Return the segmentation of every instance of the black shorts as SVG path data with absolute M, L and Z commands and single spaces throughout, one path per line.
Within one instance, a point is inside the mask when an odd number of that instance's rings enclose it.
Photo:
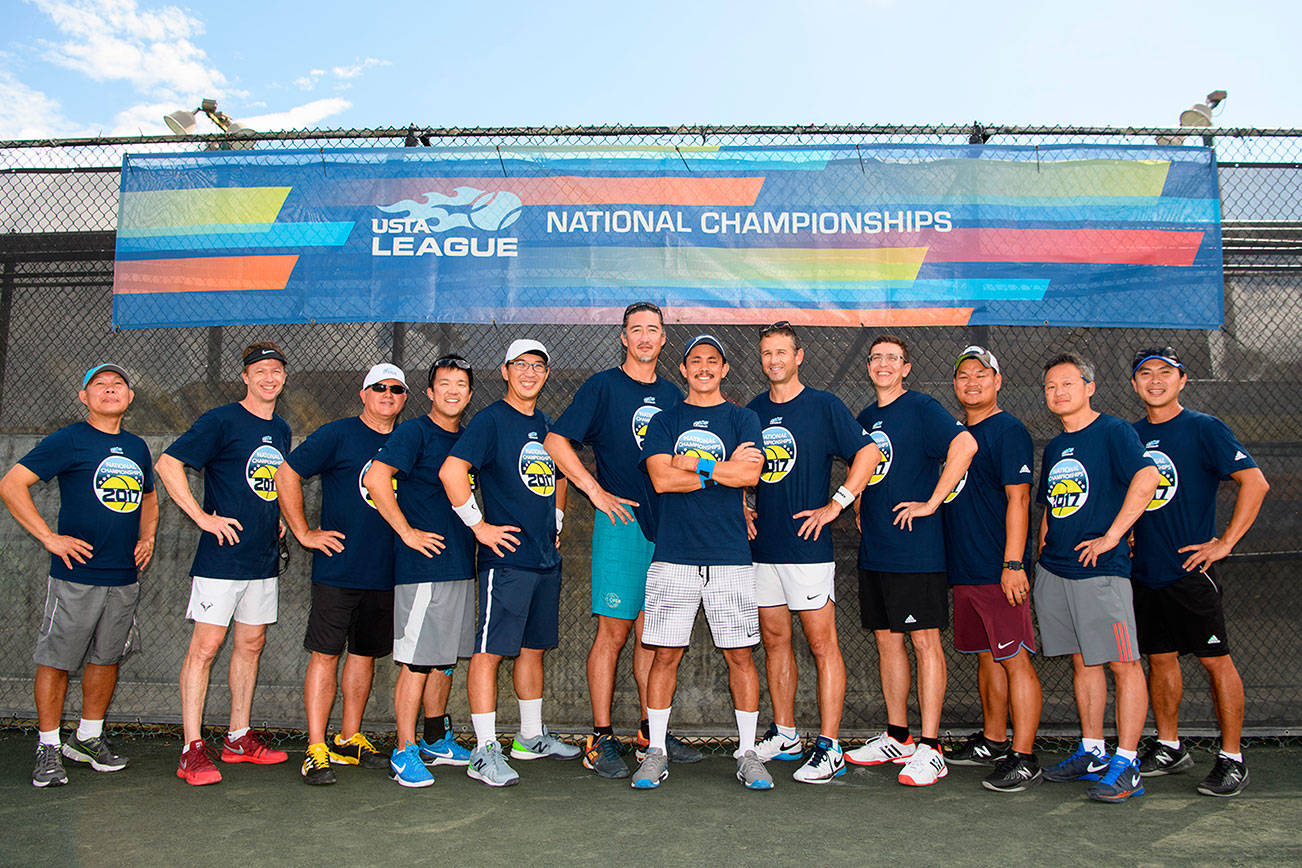
M 898 573 L 859 569 L 859 580 L 861 623 L 865 629 L 904 633 L 922 629 L 940 629 L 948 625 L 948 581 L 945 573 Z
M 1158 589 L 1149 588 L 1135 582 L 1133 590 L 1139 652 L 1144 655 L 1167 653 L 1192 654 L 1201 657 L 1225 656 L 1231 652 L 1226 634 L 1222 600 L 1222 590 L 1213 569 L 1187 574 L 1172 584 Z
M 391 653 L 393 644 L 393 591 L 344 588 L 312 582 L 311 587 L 311 604 L 304 641 L 305 650 L 330 655 L 339 655 L 346 649 L 352 654 L 369 657 L 384 657 Z

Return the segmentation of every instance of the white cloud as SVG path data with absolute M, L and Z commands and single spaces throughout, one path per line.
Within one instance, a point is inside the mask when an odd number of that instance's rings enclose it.
M 335 66 L 331 70 L 335 77 L 342 80 L 349 80 L 358 77 L 368 68 L 379 66 L 391 66 L 391 61 L 368 57 L 350 66 Z
M 317 100 L 292 108 L 287 111 L 245 118 L 237 118 L 240 122 L 257 131 L 293 130 L 311 128 L 322 120 L 351 108 L 352 104 L 343 98 L 332 97 Z
M 313 89 L 321 78 L 325 75 L 325 70 L 317 69 L 312 69 L 305 75 L 294 80 L 293 84 L 300 89 L 305 91 L 309 91 Z
M 59 102 L 48 95 L 23 83 L 7 70 L 0 70 L 0 92 L 4 95 L 0 102 L 0 139 L 31 139 L 70 135 L 70 129 L 75 125 L 63 115 Z

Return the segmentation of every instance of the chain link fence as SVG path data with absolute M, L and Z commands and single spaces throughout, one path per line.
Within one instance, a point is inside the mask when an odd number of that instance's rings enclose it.
M 209 407 L 240 398 L 238 350 L 253 340 L 274 339 L 290 358 L 290 380 L 280 406 L 298 441 L 327 420 L 357 413 L 360 377 L 374 362 L 390 361 L 415 374 L 444 352 L 461 352 L 482 374 L 471 411 L 501 397 L 502 383 L 489 373 L 513 337 L 538 337 L 553 353 L 553 371 L 539 406 L 555 418 L 586 377 L 621 360 L 616 326 L 378 323 L 113 330 L 110 314 L 119 171 L 123 154 L 224 149 L 234 142 L 219 135 L 0 143 L 0 462 L 9 467 L 47 433 L 84 416 L 75 394 L 77 379 L 92 362 L 111 359 L 132 371 L 136 397 L 126 427 L 146 437 L 155 457 Z M 934 395 L 957 415 L 951 384 L 952 360 L 960 347 L 977 342 L 998 353 L 1005 371 L 1001 406 L 1026 421 L 1039 448 L 1060 429 L 1041 399 L 1040 364 L 1053 353 L 1069 348 L 1097 361 L 1096 409 L 1132 419 L 1142 412 L 1128 382 L 1127 359 L 1141 345 L 1170 342 L 1188 362 L 1187 405 L 1221 416 L 1250 448 L 1273 487 L 1259 521 L 1222 569 L 1232 646 L 1247 689 L 1249 734 L 1290 735 L 1302 719 L 1302 680 L 1292 662 L 1302 658 L 1302 605 L 1288 582 L 1297 578 L 1302 480 L 1302 357 L 1302 130 L 1211 130 L 1220 168 L 1227 324 L 1217 331 L 995 326 L 902 328 L 914 362 L 909 387 Z M 387 129 L 257 134 L 234 143 L 260 151 L 284 148 L 439 146 L 533 148 L 894 143 L 1136 146 L 1179 131 L 1152 128 L 838 127 L 474 129 Z M 110 719 L 169 725 L 180 719 L 176 681 L 191 630 L 183 618 L 197 530 L 159 489 L 163 510 L 154 560 L 141 578 L 141 652 L 124 663 Z M 0 529 L 0 718 L 31 718 L 31 650 L 43 603 L 47 554 L 5 512 Z M 580 730 L 590 722 L 584 662 L 595 628 L 588 606 L 590 503 L 574 494 L 565 530 L 561 647 L 548 655 L 545 716 L 555 730 Z M 279 623 L 270 630 L 254 706 L 255 721 L 272 727 L 302 728 L 303 637 L 309 597 L 309 555 L 292 543 L 293 559 L 282 581 Z M 884 715 L 873 642 L 858 625 L 854 525 L 844 516 L 836 526 L 840 639 L 849 672 L 843 731 L 851 736 L 881 729 Z M 684 734 L 719 736 L 733 729 L 725 666 L 700 623 L 680 673 L 673 725 Z M 855 413 L 873 397 L 864 364 L 874 328 L 805 328 L 804 382 L 836 392 Z M 714 326 L 734 361 L 724 394 L 741 404 L 768 387 L 758 364 L 755 327 Z M 974 660 L 952 653 L 943 728 L 957 733 L 980 723 Z M 1045 691 L 1043 732 L 1070 733 L 1076 721 L 1068 660 L 1037 660 Z M 1216 728 L 1201 666 L 1190 659 L 1182 725 L 1192 735 Z M 813 659 L 797 637 L 797 719 L 804 730 L 817 729 Z M 381 665 L 367 726 L 384 731 L 392 723 L 393 666 Z M 631 729 L 639 716 L 626 648 L 616 692 L 616 729 Z M 680 383 L 674 360 L 687 339 L 704 327 L 677 323 L 667 309 L 669 341 L 659 373 Z M 207 719 L 221 723 L 227 703 L 224 656 L 215 666 Z M 467 720 L 463 665 L 455 678 L 451 712 L 461 722 Z M 41 512 L 52 519 L 58 507 L 55 487 L 34 489 Z M 508 678 L 503 678 L 499 704 L 504 730 L 515 718 Z M 428 411 L 424 394 L 413 394 L 406 416 Z M 319 486 L 307 485 L 309 517 L 316 514 Z M 1223 525 L 1234 495 L 1227 485 L 1219 507 Z

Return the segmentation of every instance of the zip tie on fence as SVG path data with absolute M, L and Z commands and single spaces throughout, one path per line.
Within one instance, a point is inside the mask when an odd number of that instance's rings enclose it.
M 500 145 L 495 145 L 496 150 L 503 177 L 508 177 L 508 176 L 501 153 Z
M 690 172 L 692 172 L 690 166 L 685 159 L 678 145 L 675 145 L 675 150 L 678 154 L 686 169 Z

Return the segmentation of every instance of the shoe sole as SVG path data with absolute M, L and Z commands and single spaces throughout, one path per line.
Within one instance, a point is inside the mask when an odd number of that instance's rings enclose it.
M 486 776 L 475 772 L 472 768 L 468 768 L 468 777 L 482 782 L 492 787 L 506 787 L 516 785 L 519 781 L 518 777 L 509 779 L 503 782 L 496 782 L 490 779 Z
M 1088 799 L 1104 803 L 1120 803 L 1141 795 L 1145 794 L 1145 790 L 1142 786 L 1133 790 L 1122 793 L 1115 796 L 1096 794 L 1092 792 L 1087 792 Z
M 67 785 L 68 781 L 66 776 L 62 779 L 58 779 L 46 781 L 38 781 L 34 779 L 32 781 L 32 786 L 39 788 L 44 788 Z
M 982 782 L 982 786 L 988 790 L 993 792 L 1004 793 L 1014 793 L 1023 792 L 1043 782 L 1043 774 L 1037 774 L 1036 776 L 1014 787 L 997 787 L 984 780 Z
M 1055 777 L 1051 775 L 1046 771 L 1042 771 L 1042 775 L 1045 780 L 1056 783 L 1072 783 L 1084 781 L 1097 782 L 1101 779 L 1103 771 L 1098 772 L 1090 772 L 1074 777 Z
M 794 774 L 792 776 L 795 781 L 803 783 L 818 785 L 828 784 L 838 777 L 843 777 L 846 773 L 846 769 L 843 767 L 827 777 L 811 778 L 803 778 L 799 777 Z
M 1199 794 L 1207 796 L 1225 798 L 1233 797 L 1239 795 L 1248 786 L 1250 779 L 1246 774 L 1243 780 L 1238 787 L 1231 791 L 1227 792 L 1216 792 L 1208 788 L 1204 788 L 1200 785 L 1195 789 Z
M 127 767 L 130 761 L 123 759 L 119 765 L 101 763 L 91 755 L 87 754 L 65 743 L 62 747 L 62 753 L 65 758 L 82 763 L 88 763 L 96 772 L 112 772 L 119 771 Z
M 221 761 L 227 763 L 237 763 L 246 762 L 261 765 L 271 765 L 283 763 L 288 760 L 288 753 L 282 758 L 262 758 L 251 755 L 243 754 L 228 754 L 224 750 L 221 756 Z M 330 761 L 334 761 L 333 754 Z
M 738 780 L 742 782 L 745 788 L 749 790 L 762 791 L 772 790 L 775 784 L 770 780 L 767 781 L 762 779 L 749 782 L 745 781 L 739 774 Z
M 784 751 L 767 758 L 760 755 L 761 762 L 767 762 L 772 760 L 789 761 L 794 761 L 803 758 L 804 754 L 803 750 L 796 752 Z
M 398 775 L 391 772 L 389 778 L 405 788 L 423 788 L 432 786 L 436 781 L 432 778 L 426 780 L 412 781 L 407 780 Z
M 1151 777 L 1182 773 L 1187 771 L 1195 765 L 1192 755 L 1186 755 L 1179 761 L 1167 767 L 1154 769 L 1148 771 L 1140 770 L 1141 777 Z
M 420 751 L 420 757 L 423 763 L 428 767 L 443 765 L 461 767 L 467 766 L 469 762 L 469 757 L 460 759 L 450 754 L 446 755 Z
M 590 763 L 585 756 L 582 762 L 584 768 L 594 772 L 597 776 L 606 779 L 623 779 L 629 777 L 631 773 L 627 767 L 619 767 L 612 770 L 602 769 L 597 767 Z
M 906 778 L 902 775 L 897 778 L 898 782 L 904 785 L 914 787 L 924 787 L 934 785 L 949 775 L 947 769 L 937 775 L 936 779 L 925 782 L 917 782 L 910 778 Z
M 183 770 L 177 770 L 177 777 L 183 780 L 187 785 L 196 786 L 204 786 L 219 783 L 222 779 L 220 774 L 215 779 L 202 781 L 196 780 L 192 780 Z
M 902 765 L 907 763 L 912 754 L 897 758 L 867 761 L 859 760 L 851 757 L 847 751 L 844 757 L 845 762 L 853 765 L 864 766 L 874 766 L 890 764 Z
M 519 750 L 513 747 L 508 755 L 513 759 L 528 761 L 539 759 L 548 758 L 560 761 L 568 761 L 578 758 L 581 754 L 576 753 L 574 756 L 567 756 L 555 753 L 537 753 L 523 749 Z
M 962 759 L 945 756 L 946 763 L 950 765 L 973 767 L 983 766 L 992 768 L 1003 755 L 989 759 Z
M 303 775 L 304 783 L 311 786 L 319 786 L 332 785 L 336 783 L 337 779 L 333 777 L 327 778 L 321 778 L 313 779 L 307 775 Z
M 632 788 L 637 789 L 645 790 L 658 788 L 661 784 L 670 775 L 667 768 L 658 778 L 653 780 L 648 778 L 635 780 L 631 783 Z

